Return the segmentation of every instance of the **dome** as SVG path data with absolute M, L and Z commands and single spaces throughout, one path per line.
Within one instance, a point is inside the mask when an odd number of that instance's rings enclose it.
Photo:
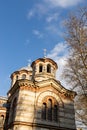
M 24 79 L 31 80 L 32 76 L 32 68 L 29 64 L 28 66 L 23 67 L 16 71 L 12 73 L 10 77 L 11 77 L 12 82 L 11 85 L 12 83 L 11 87 L 14 85 L 17 80 Z
M 58 67 L 56 62 L 49 58 L 40 58 L 32 62 L 31 66 L 33 67 L 34 64 L 36 64 L 41 61 L 42 62 L 47 63 L 45 62 L 49 62 L 53 64 L 56 68 L 57 70 Z
M 50 78 L 54 78 L 55 80 L 56 76 L 55 78 L 56 72 L 56 71 L 58 67 L 56 62 L 49 58 L 43 57 L 45 58 L 40 58 L 35 60 L 35 61 L 32 62 L 31 66 L 33 70 L 33 76 L 34 80 L 39 81 L 46 80 Z
M 32 67 L 30 66 L 26 66 L 21 68 L 17 71 L 25 70 L 30 71 L 32 71 Z

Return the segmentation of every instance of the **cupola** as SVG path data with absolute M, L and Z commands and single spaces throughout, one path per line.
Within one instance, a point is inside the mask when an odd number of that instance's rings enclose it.
M 32 68 L 29 66 L 25 66 L 27 67 L 24 67 L 20 69 L 19 70 L 12 73 L 11 76 L 11 88 L 15 83 L 16 81 L 22 79 L 26 79 L 31 80 L 32 76 Z
M 33 79 L 36 81 L 47 80 L 45 79 L 51 78 L 55 78 L 56 71 L 58 67 L 56 63 L 56 61 L 55 63 L 52 59 L 48 58 L 40 58 L 32 62 L 31 66 L 33 70 Z

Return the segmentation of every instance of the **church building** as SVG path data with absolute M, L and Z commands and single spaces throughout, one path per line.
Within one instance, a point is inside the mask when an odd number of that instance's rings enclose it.
M 67 89 L 62 86 L 60 82 L 56 78 L 56 72 L 58 68 L 57 63 L 53 60 L 49 58 L 43 57 L 45 58 L 39 58 L 32 62 L 30 66 L 24 67 L 16 71 L 11 74 L 11 86 L 7 94 L 7 98 L 3 97 L 0 97 L 0 130 L 76 130 L 75 119 L 74 102 L 74 98 L 76 95 L 76 93 Z

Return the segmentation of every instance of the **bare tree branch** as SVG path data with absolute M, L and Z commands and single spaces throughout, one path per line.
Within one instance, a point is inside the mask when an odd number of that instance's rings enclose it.
M 79 97 L 77 101 L 76 99 L 76 104 L 77 112 L 76 112 L 79 118 L 87 125 L 87 123 L 85 123 L 87 120 L 87 7 L 83 8 L 81 8 L 70 15 L 67 20 L 66 20 L 64 24 L 66 33 L 65 32 L 64 38 L 66 42 L 66 43 L 69 47 L 70 56 L 69 57 L 67 60 L 67 63 L 65 67 L 64 68 L 62 76 L 66 81 L 66 82 L 71 84 L 72 89 L 75 89 L 80 96 L 77 97 Z M 82 102 L 79 102 L 80 101 Z

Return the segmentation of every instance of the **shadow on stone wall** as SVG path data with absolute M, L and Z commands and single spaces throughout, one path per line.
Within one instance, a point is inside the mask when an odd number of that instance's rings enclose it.
M 64 105 L 59 104 L 55 97 L 47 95 L 45 99 L 44 98 L 42 104 L 37 103 L 37 100 L 36 95 L 34 90 L 34 92 L 30 91 L 33 89 L 29 88 L 29 89 L 27 88 L 31 86 L 28 86 L 23 85 L 20 87 L 15 92 L 15 96 L 9 98 L 7 104 L 7 109 L 6 118 L 4 126 L 4 130 L 76 130 L 75 121 L 75 117 L 74 108 L 73 104 L 69 103 L 63 104 Z M 18 85 L 17 83 L 14 85 Z M 27 89 L 27 91 L 24 90 Z M 11 100 L 12 99 L 14 100 Z

